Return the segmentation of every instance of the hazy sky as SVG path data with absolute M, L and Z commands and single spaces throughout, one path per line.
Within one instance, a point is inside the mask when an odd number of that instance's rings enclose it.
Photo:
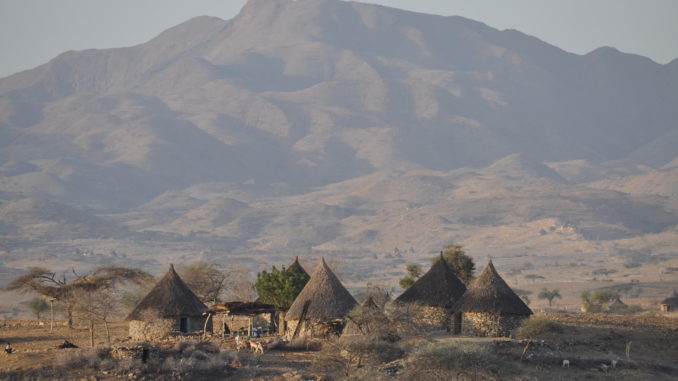
M 247 0 L 0 0 L 0 77 L 37 66 L 65 51 L 126 46 L 144 42 L 170 27 L 197 15 L 209 15 L 227 19 L 236 15 Z M 641 54 L 663 64 L 678 57 L 678 0 L 430 0 L 363 0 L 368 2 L 421 12 L 444 15 L 458 15 L 480 21 L 499 29 L 513 28 L 532 35 L 568 51 L 583 54 L 601 46 L 613 46 L 624 52 Z

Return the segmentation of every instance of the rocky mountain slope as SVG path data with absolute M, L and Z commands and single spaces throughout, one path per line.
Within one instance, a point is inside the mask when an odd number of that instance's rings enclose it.
M 232 21 L 200 16 L 166 31 L 147 43 L 127 48 L 67 52 L 33 69 L 0 80 L 0 206 L 2 241 L 7 261 L 18 259 L 17 249 L 34 253 L 62 233 L 35 223 L 35 218 L 56 222 L 62 229 L 78 231 L 63 245 L 97 247 L 103 240 L 122 239 L 120 245 L 151 258 L 202 251 L 221 257 L 232 253 L 335 252 L 382 255 L 396 248 L 414 253 L 430 253 L 452 239 L 483 253 L 538 251 L 555 247 L 564 252 L 585 241 L 592 254 L 594 242 L 651 238 L 670 247 L 678 220 L 675 173 L 678 150 L 678 81 L 675 62 L 666 65 L 604 47 L 580 57 L 514 30 L 501 31 L 463 17 L 443 17 L 339 0 L 251 0 Z M 68 218 L 47 217 L 44 202 L 52 203 L 48 210 L 62 210 Z M 182 242 L 169 253 L 164 245 L 169 242 Z M 110 235 L 98 230 L 102 223 L 110 228 Z M 36 234 L 26 243 L 26 230 Z

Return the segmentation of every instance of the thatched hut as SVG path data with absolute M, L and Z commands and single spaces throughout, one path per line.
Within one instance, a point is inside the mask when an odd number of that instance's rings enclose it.
M 233 301 L 211 306 L 215 327 L 214 332 L 223 336 L 232 334 L 240 330 L 244 330 L 249 335 L 251 335 L 253 327 L 257 325 L 274 325 L 275 317 L 277 311 L 274 305 L 260 302 L 247 302 Z
M 414 284 L 402 293 L 395 301 L 399 303 L 414 304 L 420 306 L 415 319 L 422 326 L 426 326 L 435 329 L 452 329 L 454 333 L 459 333 L 461 325 L 461 315 L 454 313 L 453 307 L 466 291 L 466 287 L 449 267 L 441 254 L 439 260 L 434 263 L 427 273 L 416 280 Z
M 289 271 L 296 271 L 301 274 L 306 276 L 307 277 L 311 277 L 308 273 L 299 262 L 299 260 L 298 256 L 296 256 L 294 262 L 286 269 Z
M 673 295 L 663 300 L 660 304 L 660 310 L 663 312 L 673 312 L 678 311 L 678 294 L 674 289 L 673 294 Z
M 286 314 L 285 319 L 288 325 L 288 337 L 294 337 L 300 334 L 306 336 L 325 336 L 331 333 L 338 334 L 342 332 L 346 315 L 358 304 L 325 262 L 324 257 L 314 270 L 309 281 L 297 297 Z
M 133 339 L 144 340 L 160 339 L 173 335 L 190 333 L 203 330 L 208 309 L 205 305 L 184 283 L 174 269 L 173 265 L 170 265 L 169 271 L 141 301 L 129 315 L 126 320 L 130 321 L 129 326 L 129 334 Z M 209 322 L 207 329 L 211 330 Z
M 623 312 L 623 311 L 628 309 L 628 306 L 618 297 L 610 303 L 607 308 L 608 312 L 614 313 Z
M 500 337 L 501 336 L 510 336 L 513 331 L 521 326 L 524 320 L 528 318 L 533 312 L 499 275 L 490 260 L 487 266 L 473 284 L 455 305 L 453 309 L 463 314 L 462 333 L 467 335 Z

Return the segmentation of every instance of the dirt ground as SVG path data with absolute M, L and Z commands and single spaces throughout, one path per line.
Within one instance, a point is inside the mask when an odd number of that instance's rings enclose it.
M 500 378 L 508 380 L 648 380 L 658 381 L 678 379 L 678 314 L 651 314 L 628 316 L 623 315 L 546 313 L 535 316 L 560 323 L 565 328 L 562 333 L 550 334 L 534 339 L 526 351 L 527 340 L 459 337 L 440 332 L 422 335 L 423 342 L 473 342 L 488 346 L 504 360 L 515 364 L 516 373 Z M 79 353 L 85 353 L 89 345 L 89 331 L 85 328 L 68 329 L 62 322 L 50 333 L 49 326 L 27 321 L 0 321 L 0 340 L 10 342 L 15 352 L 11 354 L 0 353 L 0 379 L 69 379 L 80 380 L 151 379 L 131 372 L 124 374 L 109 372 L 103 367 L 76 367 L 57 373 L 44 374 L 37 368 L 69 364 L 65 360 Z M 248 380 L 316 380 L 320 377 L 309 370 L 317 352 L 294 352 L 270 350 L 263 355 L 236 352 L 233 339 L 216 337 L 211 339 L 229 367 L 221 379 Z M 111 325 L 114 345 L 127 344 L 127 326 L 126 322 L 118 321 Z M 65 339 L 77 345 L 82 349 L 56 349 Z M 604 371 L 601 364 L 611 365 L 612 359 L 620 359 L 617 368 Z M 105 335 L 97 330 L 96 345 L 105 345 Z M 397 374 L 384 376 L 380 379 L 404 379 Z M 570 368 L 561 368 L 564 359 L 570 360 Z M 201 379 L 180 376 L 171 379 Z M 177 345 L 174 343 L 163 343 L 167 348 Z

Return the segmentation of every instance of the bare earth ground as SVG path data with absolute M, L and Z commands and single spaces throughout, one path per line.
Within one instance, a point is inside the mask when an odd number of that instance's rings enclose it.
M 536 316 L 561 323 L 565 329 L 562 334 L 551 334 L 534 340 L 523 355 L 527 340 L 463 337 L 454 337 L 442 332 L 402 340 L 406 359 L 413 342 L 474 342 L 491 347 L 493 352 L 516 366 L 513 373 L 498 377 L 508 380 L 651 380 L 658 381 L 678 379 L 678 314 L 648 314 L 632 316 L 600 314 L 543 313 Z M 48 327 L 25 321 L 5 321 L 0 324 L 0 339 L 11 342 L 15 350 L 13 354 L 0 353 L 0 379 L 74 379 L 79 380 L 156 379 L 147 375 L 141 376 L 133 372 L 121 374 L 100 366 L 85 366 L 69 369 L 67 360 L 81 353 L 87 353 L 89 345 L 89 332 L 85 329 L 70 330 L 61 324 L 51 334 Z M 252 380 L 286 380 L 319 379 L 319 375 L 313 374 L 309 368 L 317 352 L 290 352 L 271 350 L 262 355 L 235 352 L 233 339 L 212 338 L 212 342 L 226 355 L 229 369 L 221 378 Z M 115 322 L 112 328 L 114 342 L 125 344 L 127 326 L 125 322 Z M 601 364 L 610 364 L 612 359 L 620 359 L 618 367 L 605 372 L 601 370 Z M 66 339 L 78 345 L 82 349 L 56 349 Z M 403 379 L 396 372 L 395 376 L 383 375 L 382 379 Z M 561 365 L 564 359 L 570 360 L 570 369 L 564 369 Z M 201 379 L 188 376 L 172 376 L 173 379 Z M 97 335 L 97 345 L 104 345 L 103 335 Z M 625 352 L 630 342 L 629 360 Z M 166 348 L 173 347 L 174 343 L 165 343 Z M 59 372 L 45 371 L 61 367 Z M 521 362 L 521 355 L 529 359 Z

